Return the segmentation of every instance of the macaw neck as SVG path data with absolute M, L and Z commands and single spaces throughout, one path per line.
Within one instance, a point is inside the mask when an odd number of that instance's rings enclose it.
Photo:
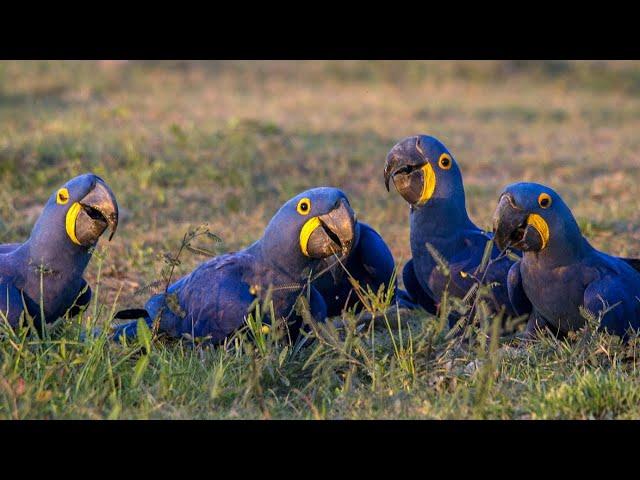
M 72 269 L 79 264 L 83 270 L 91 256 L 90 249 L 72 242 L 68 235 L 64 226 L 64 218 L 53 214 L 46 215 L 51 207 L 47 204 L 43 212 L 35 224 L 28 240 L 22 245 L 28 249 L 28 258 L 35 263 L 56 271 L 61 270 Z
M 564 238 L 551 240 L 545 249 L 539 252 L 524 252 L 523 261 L 528 263 L 533 262 L 547 269 L 552 269 L 574 264 L 580 262 L 594 249 L 586 239 L 580 234 L 578 238 L 572 239 Z
M 20 284 L 25 293 L 35 300 L 40 297 L 40 279 L 42 275 L 46 297 L 53 299 L 59 298 L 62 292 L 73 285 L 77 285 L 83 273 L 91 258 L 91 252 L 88 248 L 73 244 L 67 237 L 56 238 L 56 234 L 42 235 L 34 230 L 32 236 L 13 253 L 18 263 L 21 267 L 17 273 L 21 279 Z
M 469 219 L 465 204 L 464 195 L 459 200 L 433 198 L 424 205 L 420 206 L 413 206 L 411 211 L 410 218 L 411 228 L 412 232 L 419 232 L 432 237 L 439 237 L 448 238 L 455 232 L 465 229 L 478 229 L 478 227 Z
M 247 251 L 251 253 L 256 257 L 257 261 L 284 276 L 287 280 L 296 282 L 305 281 L 308 273 L 308 268 L 315 268 L 318 261 L 307 257 L 298 251 L 291 251 L 291 249 L 283 249 L 283 245 L 273 245 L 261 239 L 249 247 Z

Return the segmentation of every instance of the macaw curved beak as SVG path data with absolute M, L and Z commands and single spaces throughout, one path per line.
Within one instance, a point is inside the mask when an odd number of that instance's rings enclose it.
M 436 184 L 436 177 L 434 169 L 429 162 L 425 162 L 421 155 L 414 158 L 408 158 L 404 155 L 399 155 L 392 151 L 387 157 L 384 170 L 384 178 L 387 191 L 389 191 L 389 183 L 392 180 L 397 191 L 407 202 L 413 205 L 420 205 L 426 203 L 432 196 L 435 190 Z
M 529 213 L 517 205 L 513 196 L 509 193 L 503 193 L 500 198 L 498 205 L 493 216 L 493 222 L 494 240 L 499 249 L 503 250 L 510 246 L 523 251 L 541 251 L 547 246 L 549 239 L 549 228 L 547 223 L 540 215 Z
M 118 227 L 118 205 L 114 194 L 105 182 L 98 178 L 92 190 L 83 198 L 71 206 L 66 216 L 66 227 L 68 235 L 74 243 L 87 247 L 95 244 L 108 227 L 111 231 L 109 242 L 113 237 Z
M 356 220 L 355 214 L 346 200 L 341 199 L 331 211 L 326 214 L 311 218 L 304 225 L 300 234 L 300 247 L 303 254 L 308 257 L 318 259 L 325 258 L 337 254 L 346 257 L 350 252 L 354 244 Z

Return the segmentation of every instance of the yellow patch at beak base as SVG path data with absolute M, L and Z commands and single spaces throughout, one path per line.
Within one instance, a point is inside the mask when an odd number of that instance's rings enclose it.
M 319 227 L 321 223 L 318 217 L 313 217 L 306 222 L 303 226 L 300 233 L 300 248 L 302 252 L 305 256 L 309 257 L 307 249 L 308 241 L 311 235 L 315 229 Z
M 540 215 L 536 214 L 530 214 L 527 220 L 527 224 L 533 226 L 540 235 L 542 239 L 542 249 L 544 249 L 548 243 L 549 237 L 549 228 L 547 223 Z
M 81 209 L 81 205 L 76 201 L 69 209 L 67 213 L 65 222 L 66 230 L 67 234 L 74 244 L 81 245 L 76 236 L 75 229 L 76 221 Z
M 428 163 L 422 167 L 423 175 L 423 188 L 421 196 L 419 200 L 418 199 L 418 204 L 423 204 L 427 202 L 432 196 L 434 192 L 436 185 L 436 180 L 435 173 L 431 165 Z

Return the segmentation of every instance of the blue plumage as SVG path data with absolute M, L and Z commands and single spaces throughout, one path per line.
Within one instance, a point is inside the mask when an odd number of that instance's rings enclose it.
M 263 298 L 265 293 L 271 288 L 274 312 L 277 317 L 287 319 L 292 339 L 296 337 L 303 319 L 294 309 L 297 298 L 306 292 L 307 279 L 319 270 L 321 260 L 336 255 L 347 256 L 353 247 L 355 218 L 344 193 L 338 189 L 323 187 L 305 191 L 285 203 L 269 222 L 262 237 L 244 250 L 219 256 L 198 266 L 195 270 L 170 286 L 167 293 L 155 295 L 146 303 L 146 320 L 150 325 L 155 318 L 159 318 L 159 331 L 178 338 L 187 334 L 195 338 L 207 338 L 213 343 L 219 343 L 236 330 L 243 326 L 250 307 L 256 298 Z M 308 290 L 311 314 L 318 321 L 323 321 L 328 313 L 324 299 L 312 285 Z M 114 338 L 131 337 L 137 333 L 136 321 L 116 327 Z
M 612 256 L 597 250 L 583 237 L 572 213 L 559 195 L 549 187 L 533 183 L 517 183 L 507 187 L 501 197 L 494 216 L 494 227 L 497 242 L 502 246 L 510 245 L 524 252 L 522 259 L 511 267 L 509 278 L 509 292 L 513 305 L 532 305 L 533 309 L 527 329 L 528 334 L 533 334 L 536 329 L 544 326 L 561 335 L 580 328 L 586 323 L 579 309 L 583 307 L 596 316 L 602 315 L 600 328 L 623 337 L 627 335 L 629 328 L 637 330 L 640 326 L 640 273 L 631 266 L 633 261 Z
M 0 313 L 12 327 L 17 326 L 23 313 L 25 304 L 37 327 L 41 324 L 40 304 L 42 299 L 45 321 L 49 323 L 63 316 L 68 310 L 87 304 L 91 296 L 91 291 L 82 276 L 91 256 L 91 250 L 105 230 L 110 227 L 113 235 L 118 223 L 118 209 L 115 196 L 103 180 L 92 174 L 85 174 L 71 180 L 53 194 L 46 204 L 27 241 L 21 244 L 9 244 L 0 246 Z
M 477 271 L 488 241 L 492 239 L 492 234 L 479 229 L 468 217 L 462 176 L 457 163 L 446 147 L 433 136 L 420 135 L 406 138 L 395 145 L 388 153 L 384 173 L 387 190 L 391 180 L 400 194 L 410 205 L 410 236 L 412 259 L 404 266 L 403 277 L 405 287 L 414 300 L 434 314 L 446 288 L 451 295 L 463 297 L 483 273 Z M 492 261 L 484 274 L 484 283 L 498 282 L 493 289 L 492 308 L 497 312 L 504 307 L 507 315 L 512 316 L 517 315 L 509 301 L 507 286 L 508 271 L 513 262 L 505 256 L 498 259 L 500 252 L 494 245 L 491 254 Z M 437 267 L 437 262 L 428 249 L 427 243 L 431 244 L 449 264 L 450 276 L 443 275 Z
M 414 308 L 415 306 L 404 291 L 397 291 L 397 282 L 393 276 L 395 265 L 393 256 L 388 246 L 378 232 L 368 225 L 362 222 L 357 222 L 354 246 L 351 252 L 343 262 L 344 268 L 340 265 L 336 265 L 316 280 L 314 285 L 326 301 L 329 317 L 340 315 L 343 310 L 357 306 L 356 311 L 361 310 L 362 306 L 345 270 L 353 277 L 366 292 L 368 288 L 377 293 L 382 284 L 386 290 L 391 283 L 393 278 L 394 295 L 391 300 L 391 304 L 395 303 L 397 298 L 398 304 L 406 308 Z M 322 267 L 328 267 L 336 262 L 332 257 L 322 261 Z

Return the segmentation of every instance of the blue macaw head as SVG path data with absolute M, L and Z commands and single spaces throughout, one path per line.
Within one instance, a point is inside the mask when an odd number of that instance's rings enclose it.
M 45 205 L 43 210 L 32 231 L 30 241 L 42 245 L 48 245 L 52 248 L 61 248 L 66 245 L 87 249 L 95 245 L 106 229 L 110 227 L 111 233 L 109 240 L 113 237 L 118 225 L 118 205 L 114 194 L 107 184 L 99 176 L 89 173 L 75 177 L 54 192 Z
M 439 202 L 464 201 L 464 191 L 461 173 L 455 160 L 444 144 L 434 137 L 426 135 L 418 135 L 405 138 L 394 146 L 387 155 L 384 171 L 384 178 L 386 187 L 389 192 L 389 182 L 393 181 L 395 188 L 406 201 L 413 206 L 422 206 Z
M 541 184 L 522 182 L 507 186 L 501 195 L 493 219 L 493 226 L 496 244 L 501 249 L 511 246 L 523 251 L 540 252 L 555 246 L 563 249 L 573 245 L 577 246 L 581 245 L 582 235 L 575 219 L 569 208 L 558 194 L 552 189 Z
M 286 202 L 270 220 L 260 241 L 269 258 L 281 265 L 285 264 L 296 265 L 307 264 L 314 260 L 326 258 L 333 255 L 344 256 L 349 254 L 354 244 L 356 219 L 353 211 L 345 194 L 339 188 L 321 187 L 304 191 Z

